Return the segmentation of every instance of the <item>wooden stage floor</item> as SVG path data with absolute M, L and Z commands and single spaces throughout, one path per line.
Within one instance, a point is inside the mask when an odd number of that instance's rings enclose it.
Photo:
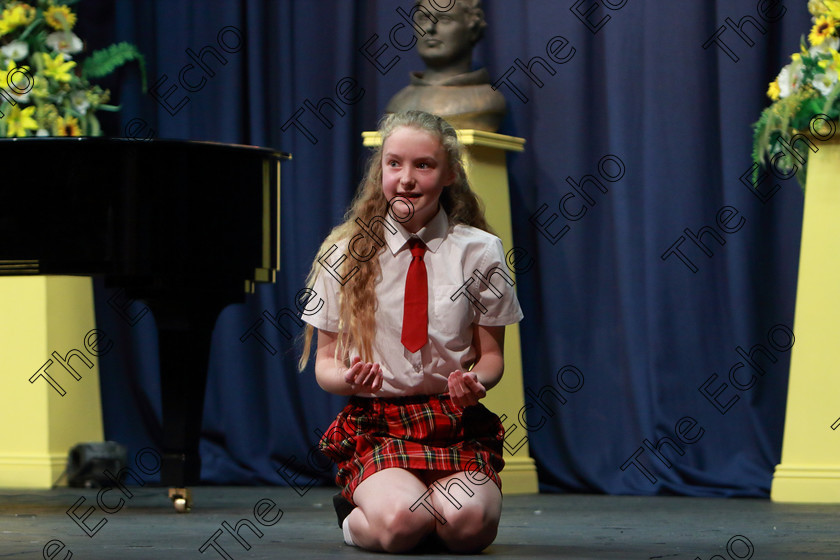
M 65 559 L 71 550 L 73 559 L 152 560 L 214 559 L 227 557 L 207 543 L 220 530 L 216 544 L 235 560 L 257 559 L 384 558 L 381 554 L 368 553 L 343 545 L 331 501 L 335 489 L 315 487 L 301 496 L 292 489 L 277 487 L 195 487 L 193 513 L 176 515 L 162 488 L 128 487 L 133 497 L 126 499 L 121 510 L 108 514 L 97 503 L 97 490 L 62 489 L 32 491 L 0 489 L 0 559 Z M 776 504 L 766 500 L 542 494 L 505 497 L 498 539 L 481 556 L 501 559 L 636 560 L 669 559 L 727 559 L 796 560 L 840 559 L 840 506 Z M 254 506 L 264 500 L 272 500 L 284 513 L 276 522 L 262 524 L 254 518 Z M 244 545 L 223 529 L 223 523 L 232 528 L 245 518 L 263 534 L 258 538 L 243 521 L 239 532 Z M 116 488 L 102 495 L 103 506 L 116 509 L 122 496 Z M 410 557 L 459 558 L 464 556 L 424 552 Z M 260 509 L 263 519 L 269 521 L 279 512 Z M 74 521 L 67 513 L 68 509 L 85 521 Z M 94 535 L 88 536 L 80 526 L 83 522 Z

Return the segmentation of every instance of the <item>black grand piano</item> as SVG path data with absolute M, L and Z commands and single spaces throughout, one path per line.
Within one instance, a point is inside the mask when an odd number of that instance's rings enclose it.
M 211 336 L 217 317 L 225 305 L 244 301 L 245 294 L 253 292 L 255 282 L 273 282 L 279 266 L 280 163 L 291 155 L 259 147 L 176 140 L 144 140 L 88 137 L 0 139 L 0 275 L 103 275 L 107 286 L 125 288 L 126 297 L 143 300 L 152 311 L 158 327 L 164 440 L 161 479 L 178 511 L 190 511 L 191 498 L 188 486 L 200 482 L 199 440 Z

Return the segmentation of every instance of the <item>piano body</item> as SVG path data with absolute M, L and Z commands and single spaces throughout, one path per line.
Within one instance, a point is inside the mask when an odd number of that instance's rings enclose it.
M 180 140 L 143 140 L 87 137 L 0 139 L 0 275 L 103 275 L 108 287 L 124 287 L 127 298 L 142 299 L 152 312 L 158 326 L 164 439 L 162 452 L 161 479 L 178 511 L 190 511 L 191 497 L 187 486 L 200 482 L 199 441 L 212 330 L 220 311 L 228 304 L 241 303 L 257 282 L 274 282 L 279 263 L 280 163 L 292 156 L 266 148 Z

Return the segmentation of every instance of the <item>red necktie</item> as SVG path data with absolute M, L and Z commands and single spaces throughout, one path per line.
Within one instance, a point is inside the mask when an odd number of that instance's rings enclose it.
M 423 242 L 417 238 L 412 238 L 408 241 L 412 257 L 406 278 L 403 323 L 401 341 L 406 348 L 413 353 L 421 349 L 427 341 L 428 305 L 428 288 L 427 273 L 423 258 L 426 248 Z

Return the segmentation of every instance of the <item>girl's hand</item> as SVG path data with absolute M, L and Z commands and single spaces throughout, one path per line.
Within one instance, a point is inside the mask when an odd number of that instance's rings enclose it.
M 360 356 L 354 356 L 351 361 L 351 366 L 344 374 L 344 381 L 354 389 L 354 394 L 360 392 L 367 392 L 374 393 L 382 388 L 383 377 L 379 363 L 368 363 L 362 362 Z
M 478 404 L 478 401 L 486 396 L 486 390 L 483 384 L 479 382 L 476 374 L 469 372 L 461 372 L 461 370 L 455 370 L 448 376 L 448 389 L 452 403 L 462 408 Z

